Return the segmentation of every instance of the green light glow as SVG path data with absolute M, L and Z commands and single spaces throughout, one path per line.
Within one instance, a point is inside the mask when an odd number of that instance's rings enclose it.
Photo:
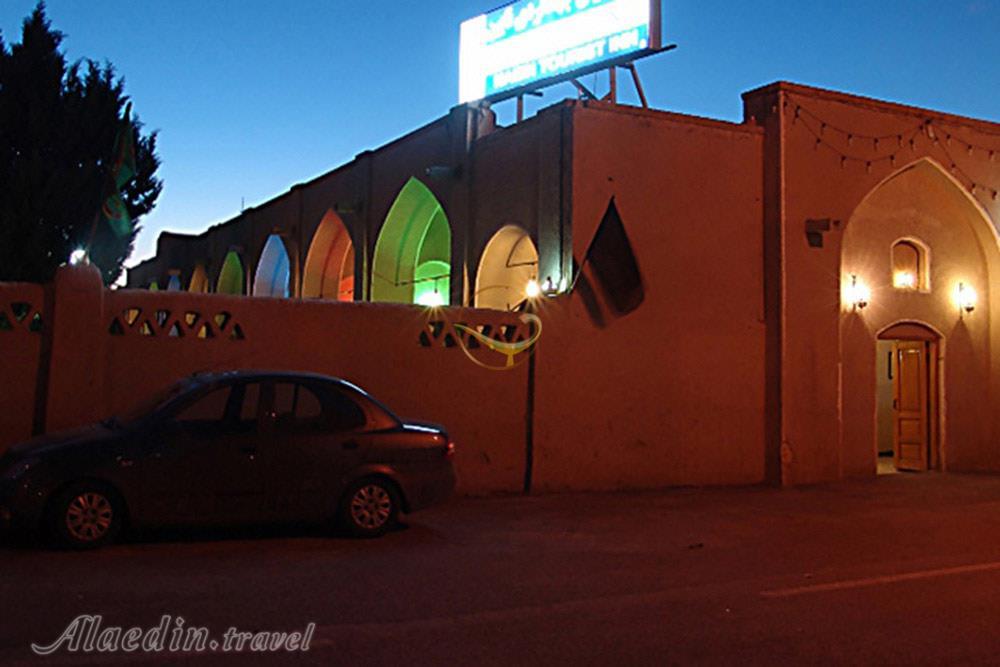
M 372 275 L 372 301 L 383 302 L 426 304 L 430 300 L 442 300 L 442 305 L 450 304 L 450 291 L 451 228 L 446 215 L 437 199 L 425 185 L 412 177 L 400 192 L 387 217 L 376 244 Z M 439 297 L 433 296 L 436 286 Z
M 430 260 L 419 265 L 414 273 L 414 293 L 413 302 L 417 304 L 434 306 L 445 305 L 449 302 L 450 286 L 450 264 L 437 260 Z
M 243 266 L 238 254 L 234 251 L 229 251 L 225 258 L 218 280 L 216 292 L 220 294 L 239 295 L 244 295 L 245 276 Z

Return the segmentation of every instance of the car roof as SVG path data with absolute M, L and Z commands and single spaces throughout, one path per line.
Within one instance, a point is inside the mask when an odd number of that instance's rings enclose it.
M 204 372 L 192 374 L 192 379 L 205 384 L 213 384 L 219 382 L 242 381 L 257 381 L 274 380 L 318 382 L 338 385 L 342 387 L 354 390 L 366 396 L 369 394 L 353 383 L 331 376 L 313 372 L 262 370 L 243 369 L 218 372 Z

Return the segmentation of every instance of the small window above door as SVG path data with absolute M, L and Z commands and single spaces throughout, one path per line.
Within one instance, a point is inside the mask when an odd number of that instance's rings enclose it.
M 896 289 L 918 291 L 930 291 L 928 251 L 924 244 L 914 239 L 902 239 L 895 242 L 892 247 L 892 284 Z

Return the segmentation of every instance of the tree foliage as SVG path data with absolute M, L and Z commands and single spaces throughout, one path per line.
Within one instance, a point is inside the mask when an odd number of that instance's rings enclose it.
M 47 282 L 59 265 L 64 264 L 76 248 L 89 248 L 90 260 L 100 268 L 107 285 L 117 279 L 132 249 L 138 225 L 128 237 L 118 237 L 96 216 L 108 192 L 114 145 L 128 99 L 124 91 L 124 80 L 116 77 L 113 66 L 86 60 L 68 65 L 60 48 L 63 34 L 52 29 L 41 2 L 23 24 L 20 42 L 7 46 L 0 34 L 0 281 Z M 152 210 L 163 186 L 155 176 L 160 161 L 156 153 L 156 132 L 143 135 L 141 123 L 133 117 L 137 175 L 121 192 L 133 223 Z

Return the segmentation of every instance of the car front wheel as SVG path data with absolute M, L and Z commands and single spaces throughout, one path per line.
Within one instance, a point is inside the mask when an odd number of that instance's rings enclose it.
M 97 548 L 114 541 L 120 531 L 122 522 L 122 505 L 116 494 L 101 485 L 88 483 L 79 483 L 57 494 L 50 506 L 48 524 L 51 535 L 59 545 L 76 549 L 86 549 Z
M 400 507 L 400 496 L 393 483 L 382 478 L 367 478 L 354 483 L 345 494 L 339 512 L 339 522 L 342 528 L 358 537 L 377 537 L 382 535 L 393 526 L 398 518 Z

